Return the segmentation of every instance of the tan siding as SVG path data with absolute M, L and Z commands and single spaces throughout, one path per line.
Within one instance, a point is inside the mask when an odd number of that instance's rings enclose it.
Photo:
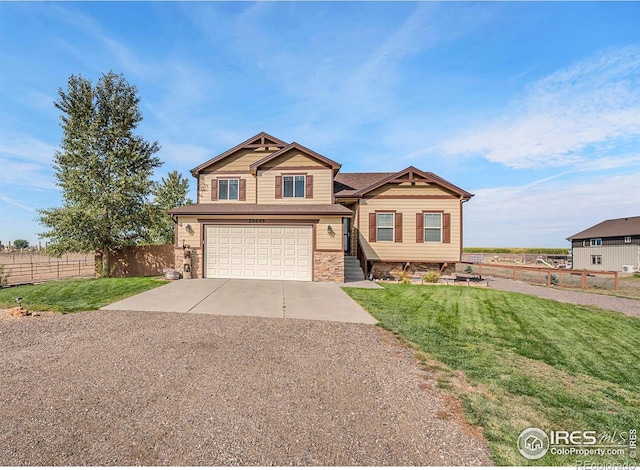
M 611 246 L 589 247 L 573 248 L 573 269 L 583 269 L 597 271 L 617 271 L 621 273 L 624 265 L 631 265 L 637 268 L 640 263 L 640 246 L 636 245 L 629 246 Z M 602 255 L 602 265 L 591 265 L 591 255 Z
M 297 172 L 293 170 L 280 170 L 275 169 L 265 171 L 259 170 L 257 179 L 258 189 L 258 204 L 328 204 L 332 203 L 333 189 L 333 174 L 331 169 L 321 168 L 314 170 L 305 169 L 299 171 L 299 174 L 313 175 L 313 198 L 287 198 L 275 199 L 275 176 L 283 174 L 296 174 Z
M 270 150 L 266 151 L 262 149 L 261 150 L 251 149 L 243 149 L 238 151 L 233 154 L 228 156 L 217 162 L 216 162 L 201 170 L 201 172 L 218 171 L 249 171 L 250 165 L 264 158 L 278 150 L 277 148 L 273 148 Z
M 256 177 L 248 173 L 240 173 L 236 174 L 228 173 L 221 174 L 219 173 L 206 173 L 199 175 L 199 182 L 198 203 L 243 203 L 255 204 L 256 190 Z M 246 186 L 246 200 L 244 201 L 222 200 L 212 201 L 211 196 L 211 180 L 218 178 L 233 178 L 244 179 L 247 181 Z
M 451 199 L 367 199 L 361 201 L 358 221 L 360 232 L 360 241 L 365 250 L 367 258 L 375 260 L 422 261 L 460 261 L 460 240 L 461 234 L 460 201 Z M 416 213 L 429 210 L 446 212 L 451 214 L 451 243 L 416 243 Z M 369 214 L 386 210 L 399 212 L 403 214 L 403 243 L 387 242 L 369 242 Z
M 390 183 L 374 190 L 367 194 L 368 197 L 375 196 L 405 196 L 409 195 L 432 196 L 453 196 L 453 193 L 438 186 L 432 184 L 422 183 L 416 183 L 415 186 L 411 186 L 411 183 L 404 183 L 398 184 Z
M 200 226 L 197 217 L 192 216 L 188 217 L 184 216 L 178 216 L 178 245 L 181 247 L 183 243 L 191 245 L 192 248 L 200 248 L 200 232 L 199 234 Z M 186 227 L 188 223 L 191 227 L 191 232 L 187 232 Z
M 316 225 L 316 248 L 323 250 L 338 250 L 342 249 L 342 218 L 334 216 L 324 217 L 301 215 L 293 216 L 281 215 L 275 216 L 259 216 L 268 223 L 270 219 L 295 221 L 312 219 L 320 221 Z M 200 243 L 199 238 L 200 223 L 197 219 L 204 220 L 210 218 L 218 221 L 222 219 L 232 221 L 236 220 L 246 223 L 252 217 L 245 215 L 230 215 L 228 216 L 217 216 L 179 217 L 179 223 L 183 224 L 179 229 L 178 235 L 179 239 L 179 245 L 182 246 L 183 239 L 193 247 Z M 192 236 L 186 233 L 186 224 L 190 224 L 195 233 Z M 331 225 L 334 236 L 329 235 L 327 228 Z
M 265 164 L 265 169 L 271 169 L 280 166 L 284 166 L 289 167 L 293 166 L 312 167 L 326 168 L 327 167 L 317 160 L 306 155 L 300 152 L 297 149 L 293 149 L 289 151 Z
M 319 222 L 316 226 L 316 249 L 321 250 L 342 250 L 342 218 L 338 217 L 327 217 L 325 218 L 321 218 Z M 332 234 L 327 233 L 329 224 L 332 228 Z

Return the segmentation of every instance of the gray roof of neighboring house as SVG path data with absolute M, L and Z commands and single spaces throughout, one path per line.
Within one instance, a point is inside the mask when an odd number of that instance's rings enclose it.
M 349 217 L 353 215 L 353 211 L 339 204 L 249 204 L 227 203 L 202 203 L 183 206 L 167 211 L 169 214 L 176 215 L 332 215 Z
M 585 230 L 568 237 L 567 240 L 580 239 L 599 238 L 640 235 L 640 216 L 630 217 L 606 220 Z

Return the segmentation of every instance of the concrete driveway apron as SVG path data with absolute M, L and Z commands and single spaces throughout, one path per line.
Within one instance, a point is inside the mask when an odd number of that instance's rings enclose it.
M 122 300 L 102 308 L 101 310 L 121 310 L 190 313 L 216 314 L 225 315 L 292 318 L 357 323 L 376 324 L 376 320 L 351 298 L 336 284 L 290 281 L 219 279 L 192 279 L 175 281 L 157 288 Z

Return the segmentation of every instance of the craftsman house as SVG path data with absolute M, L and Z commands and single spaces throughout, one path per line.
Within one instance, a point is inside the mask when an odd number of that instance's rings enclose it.
M 340 164 L 297 143 L 287 143 L 265 133 L 261 133 L 191 170 L 197 181 L 197 203 L 173 209 L 169 213 L 176 223 L 175 232 L 176 268 L 183 267 L 183 246 L 191 245 L 192 277 L 300 280 L 305 281 L 345 282 L 345 267 L 360 264 L 366 275 L 380 276 L 398 267 L 420 272 L 430 269 L 441 270 L 460 260 L 462 251 L 462 206 L 472 195 L 434 174 L 411 167 L 396 173 L 340 173 Z
M 573 269 L 584 269 L 596 271 L 606 271 L 633 272 L 640 269 L 640 217 L 628 217 L 625 218 L 606 220 L 567 238 L 571 242 Z

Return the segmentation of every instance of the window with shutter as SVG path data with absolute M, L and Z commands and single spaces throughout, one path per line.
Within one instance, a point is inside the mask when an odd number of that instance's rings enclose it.
M 395 213 L 376 213 L 377 219 L 376 235 L 377 241 L 394 241 L 394 225 Z
M 239 182 L 239 200 L 242 201 L 246 201 L 246 179 L 240 179 Z
M 218 198 L 218 190 L 217 179 L 212 179 L 211 182 L 211 199 L 212 201 L 216 201 Z
M 370 213 L 369 216 L 369 242 L 376 242 L 376 214 L 374 213 Z
M 402 235 L 403 224 L 402 223 L 402 213 L 396 213 L 395 216 L 395 242 L 400 244 L 403 240 Z
M 309 198 L 313 198 L 313 175 L 307 175 L 306 178 L 306 197 Z
M 451 243 L 451 214 L 449 213 L 445 213 L 443 214 L 442 223 L 442 242 L 445 243 Z
M 218 179 L 218 200 L 239 200 L 239 179 Z
M 442 213 L 424 213 L 424 242 L 433 242 L 438 243 L 442 242 Z
M 423 213 L 417 213 L 416 216 L 416 243 L 423 243 L 424 241 L 424 218 Z

